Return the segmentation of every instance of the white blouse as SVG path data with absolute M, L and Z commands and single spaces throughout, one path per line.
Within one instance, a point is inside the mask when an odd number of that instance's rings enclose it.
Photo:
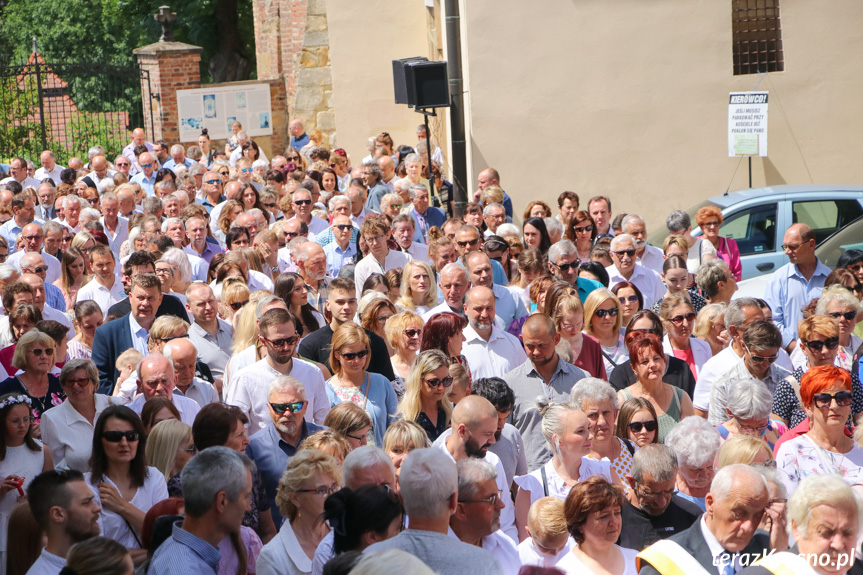
M 308 575 L 312 573 L 312 559 L 306 555 L 292 529 L 290 522 L 286 520 L 275 537 L 262 548 L 256 563 L 256 575 Z
M 43 414 L 41 423 L 43 440 L 50 447 L 56 468 L 61 469 L 67 468 L 83 472 L 88 472 L 93 440 L 94 426 L 75 409 L 67 399 L 61 404 L 50 409 Z M 103 394 L 95 393 L 95 411 L 94 424 L 103 411 L 112 404 L 112 398 Z
M 568 575 L 588 575 L 594 573 L 586 565 L 579 560 L 573 552 L 569 552 L 555 567 Z M 624 548 L 615 545 L 615 548 L 619 550 L 623 555 L 625 566 L 622 575 L 637 575 L 636 558 L 638 551 L 632 549 Z
M 521 489 L 530 492 L 530 504 L 545 496 L 542 478 L 541 470 L 545 468 L 548 495 L 565 500 L 572 486 L 567 486 L 555 469 L 551 460 L 541 468 L 535 470 L 527 475 L 517 477 L 513 480 Z M 598 461 L 583 457 L 579 472 L 579 482 L 595 475 L 600 475 L 612 483 L 611 464 L 607 459 Z

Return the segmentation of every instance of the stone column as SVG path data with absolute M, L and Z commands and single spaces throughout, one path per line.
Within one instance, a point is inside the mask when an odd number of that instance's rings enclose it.
M 202 48 L 184 43 L 171 41 L 164 42 L 160 41 L 134 50 L 142 69 L 149 71 L 150 83 L 150 95 L 143 89 L 143 102 L 145 118 L 149 116 L 152 107 L 154 131 L 151 142 L 162 138 L 172 144 L 179 142 L 179 125 L 176 94 L 178 90 L 200 88 L 200 63 Z

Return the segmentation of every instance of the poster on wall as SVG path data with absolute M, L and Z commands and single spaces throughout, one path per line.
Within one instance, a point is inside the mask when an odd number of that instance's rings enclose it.
M 768 92 L 731 92 L 729 96 L 728 121 L 728 152 L 730 157 L 741 156 L 767 156 L 768 130 Z
M 234 122 L 239 122 L 250 137 L 265 136 L 272 135 L 272 115 L 269 83 L 218 87 L 207 87 L 177 91 L 177 104 L 180 128 L 180 140 L 184 142 L 196 142 L 201 133 L 202 128 L 207 128 L 210 138 L 215 140 L 228 138 L 232 133 L 231 128 Z

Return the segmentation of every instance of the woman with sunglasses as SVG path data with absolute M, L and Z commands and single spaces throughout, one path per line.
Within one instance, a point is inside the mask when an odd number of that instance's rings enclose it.
M 699 339 L 692 337 L 693 329 L 697 315 L 692 306 L 686 293 L 669 294 L 661 300 L 659 315 L 667 332 L 663 340 L 663 347 L 666 353 L 686 362 L 697 382 L 698 374 L 705 362 L 712 357 L 712 351 L 707 343 Z
M 810 422 L 810 430 L 804 434 L 784 442 L 776 450 L 777 467 L 781 481 L 785 484 L 789 496 L 793 494 L 800 480 L 809 475 L 824 475 L 839 474 L 850 486 L 863 482 L 863 448 L 856 445 L 853 439 L 846 434 L 845 429 L 851 410 L 852 396 L 852 385 L 850 373 L 831 364 L 812 368 L 803 375 L 800 388 L 801 400 Z
M 12 361 L 12 366 L 24 372 L 7 379 L 0 384 L 0 395 L 15 393 L 27 395 L 31 402 L 31 414 L 34 418 L 33 427 L 33 436 L 41 440 L 41 429 L 40 425 L 42 414 L 49 409 L 62 403 L 67 398 L 58 378 L 50 372 L 55 362 L 54 354 L 56 344 L 53 338 L 45 333 L 32 329 L 23 335 L 18 341 Z
M 90 279 L 86 272 L 87 267 L 85 263 L 84 254 L 76 248 L 70 248 L 63 255 L 61 261 L 61 276 L 52 284 L 60 289 L 63 293 L 67 308 L 68 310 L 72 308 L 76 300 L 78 292 L 82 286 L 89 282 Z
M 723 221 L 722 211 L 717 206 L 705 206 L 697 211 L 695 215 L 696 224 L 701 228 L 702 237 L 714 247 L 718 256 L 727 263 L 736 280 L 740 282 L 742 275 L 742 267 L 739 248 L 735 240 L 719 236 L 719 231 Z
M 326 382 L 326 391 L 331 408 L 342 402 L 353 402 L 369 415 L 372 425 L 367 434 L 367 442 L 380 447 L 383 442 L 383 437 L 396 412 L 398 401 L 393 386 L 384 376 L 366 371 L 370 361 L 370 341 L 364 330 L 354 323 L 344 323 L 336 329 L 333 335 L 329 361 L 334 375 Z
M 792 355 L 792 361 L 799 349 L 805 360 L 787 377 L 778 384 L 773 394 L 772 409 L 774 416 L 782 420 L 791 429 L 808 419 L 800 401 L 799 390 L 804 373 L 813 368 L 826 365 L 836 365 L 839 345 L 839 325 L 835 319 L 822 315 L 813 315 L 800 322 L 798 326 L 799 341 Z M 856 373 L 852 371 L 852 394 L 851 417 L 848 422 L 851 426 L 858 413 L 863 412 L 863 388 L 860 384 Z
M 453 380 L 449 375 L 450 359 L 441 351 L 434 348 L 419 353 L 405 382 L 405 393 L 398 407 L 398 413 L 402 418 L 417 422 L 427 434 L 430 442 L 434 442 L 449 426 L 452 412 L 452 405 L 447 396 Z
M 837 352 L 836 365 L 850 371 L 857 370 L 853 365 L 853 356 L 863 341 L 853 333 L 856 327 L 861 309 L 861 303 L 850 291 L 840 285 L 833 285 L 823 291 L 816 307 L 816 314 L 825 315 L 835 318 L 839 325 L 839 348 Z
M 658 443 L 658 424 L 655 409 L 649 400 L 639 397 L 632 397 L 624 402 L 620 408 L 615 426 L 615 435 L 619 438 L 628 440 L 639 448 L 652 443 Z
M 164 475 L 156 467 L 148 467 L 145 454 L 146 438 L 141 420 L 132 410 L 124 406 L 112 406 L 105 409 L 97 420 L 94 431 L 89 471 L 83 475 L 101 509 L 100 520 L 102 535 L 118 542 L 131 550 L 134 562 L 139 563 L 147 556 L 139 539 L 145 515 L 154 504 L 169 497 Z
M 768 389 L 759 381 L 752 379 L 744 379 L 734 382 L 729 388 L 729 398 L 725 409 L 730 419 L 716 427 L 723 441 L 741 435 L 756 437 L 765 441 L 772 452 L 773 447 L 781 435 L 787 431 L 786 425 L 771 421 L 770 417 L 773 399 Z
M 583 262 L 590 261 L 590 253 L 596 238 L 596 226 L 593 219 L 587 211 L 582 210 L 575 213 L 566 228 L 565 237 L 575 244 L 579 260 Z
M 631 319 L 636 313 L 644 308 L 644 302 L 642 293 L 636 285 L 630 282 L 623 281 L 615 284 L 611 289 L 612 293 L 616 295 L 620 303 L 621 323 L 622 329 L 628 326 Z
M 392 383 L 399 398 L 403 396 L 405 388 L 405 382 L 420 351 L 424 326 L 422 316 L 410 311 L 404 311 L 392 316 L 386 323 L 384 327 L 387 344 L 395 351 L 391 357 L 391 362 L 396 379 Z
M 609 289 L 596 289 L 589 294 L 584 303 L 585 312 L 584 323 L 584 329 L 585 333 L 595 338 L 601 345 L 606 373 L 611 374 L 616 367 L 626 361 L 629 356 L 627 349 L 624 343 L 624 335 L 621 331 L 622 320 L 621 313 L 621 307 L 617 296 Z
M 237 314 L 250 300 L 250 292 L 247 286 L 240 279 L 232 278 L 224 282 L 221 297 L 219 308 L 219 314 L 222 319 L 230 323 L 236 330 L 236 322 Z

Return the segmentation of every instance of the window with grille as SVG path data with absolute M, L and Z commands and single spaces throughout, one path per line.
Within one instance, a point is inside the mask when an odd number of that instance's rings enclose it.
M 733 67 L 734 75 L 741 75 L 780 71 L 784 71 L 784 60 L 779 9 L 779 0 L 732 0 L 733 56 Z

